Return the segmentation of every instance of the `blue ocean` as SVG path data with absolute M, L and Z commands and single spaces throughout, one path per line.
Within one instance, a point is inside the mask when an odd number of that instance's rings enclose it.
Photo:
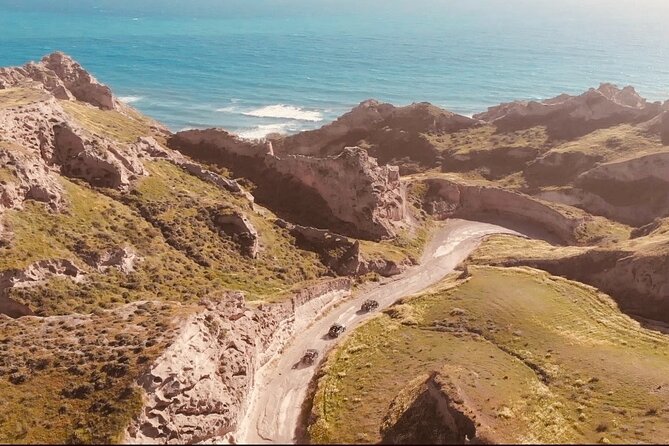
M 578 93 L 605 81 L 635 86 L 642 95 L 654 100 L 669 99 L 669 2 L 664 0 L 566 0 L 561 2 L 537 0 L 205 0 L 0 0 L 0 66 L 19 65 L 59 49 L 73 56 L 126 101 L 175 130 L 218 126 L 255 138 L 270 132 L 292 132 L 321 126 L 366 99 L 373 98 L 401 105 L 425 100 L 467 116 L 508 100 L 548 98 L 563 92 Z

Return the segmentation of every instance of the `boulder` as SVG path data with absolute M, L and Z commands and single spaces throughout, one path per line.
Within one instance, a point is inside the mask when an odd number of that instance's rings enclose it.
M 111 249 L 85 256 L 86 263 L 95 268 L 101 272 L 105 272 L 112 268 L 117 269 L 125 274 L 129 274 L 135 270 L 135 265 L 140 259 L 135 250 L 129 247 L 117 247 Z
M 237 211 L 223 207 L 211 211 L 214 228 L 223 235 L 231 237 L 231 239 L 240 245 L 244 254 L 252 258 L 256 258 L 259 251 L 259 237 L 258 232 L 246 216 Z

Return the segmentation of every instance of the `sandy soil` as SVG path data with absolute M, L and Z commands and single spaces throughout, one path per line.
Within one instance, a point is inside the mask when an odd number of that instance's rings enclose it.
M 341 336 L 337 339 L 328 339 L 326 335 L 330 326 L 337 322 L 347 327 L 347 333 L 377 313 L 363 314 L 358 312 L 365 299 L 375 299 L 380 303 L 379 311 L 391 305 L 402 297 L 422 291 L 436 283 L 448 274 L 474 250 L 484 236 L 495 233 L 517 233 L 511 230 L 491 224 L 454 219 L 446 222 L 427 246 L 420 264 L 392 280 L 386 281 L 375 287 L 358 293 L 312 323 L 290 342 L 280 355 L 258 371 L 252 393 L 249 397 L 249 406 L 236 434 L 231 440 L 239 444 L 258 443 L 293 443 L 303 402 L 317 366 L 293 368 L 300 360 L 307 348 L 319 350 L 319 359 L 324 358 L 330 350 L 346 336 Z

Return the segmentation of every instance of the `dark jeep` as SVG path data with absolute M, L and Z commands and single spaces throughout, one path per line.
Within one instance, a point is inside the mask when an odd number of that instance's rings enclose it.
M 343 325 L 335 323 L 330 328 L 328 334 L 330 338 L 336 338 L 340 336 L 345 330 L 345 328 Z
M 296 368 L 300 365 L 311 366 L 319 356 L 319 352 L 317 350 L 313 349 L 309 349 L 305 351 L 305 352 L 299 363 L 292 368 Z
M 379 303 L 375 300 L 369 299 L 363 303 L 361 307 L 361 311 L 365 312 L 369 312 L 373 311 L 379 307 Z

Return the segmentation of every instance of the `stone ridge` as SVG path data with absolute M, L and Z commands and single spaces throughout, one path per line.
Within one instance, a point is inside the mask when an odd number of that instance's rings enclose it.
M 21 67 L 0 68 L 0 89 L 4 89 L 16 87 L 33 87 L 37 85 L 49 92 L 57 99 L 70 100 L 76 100 L 87 103 L 105 110 L 120 109 L 120 104 L 112 93 L 111 89 L 98 81 L 75 60 L 61 52 L 56 52 L 46 56 L 38 63 L 31 62 Z
M 516 101 L 491 107 L 485 112 L 474 115 L 475 119 L 495 124 L 500 130 L 511 131 L 538 126 L 547 126 L 548 133 L 554 139 L 569 139 L 582 136 L 596 129 L 609 127 L 623 123 L 640 123 L 655 117 L 661 110 L 661 103 L 649 103 L 637 93 L 631 85 L 620 89 L 612 84 L 604 83 L 597 89 L 593 88 L 578 96 L 564 94 L 540 102 L 534 101 Z

